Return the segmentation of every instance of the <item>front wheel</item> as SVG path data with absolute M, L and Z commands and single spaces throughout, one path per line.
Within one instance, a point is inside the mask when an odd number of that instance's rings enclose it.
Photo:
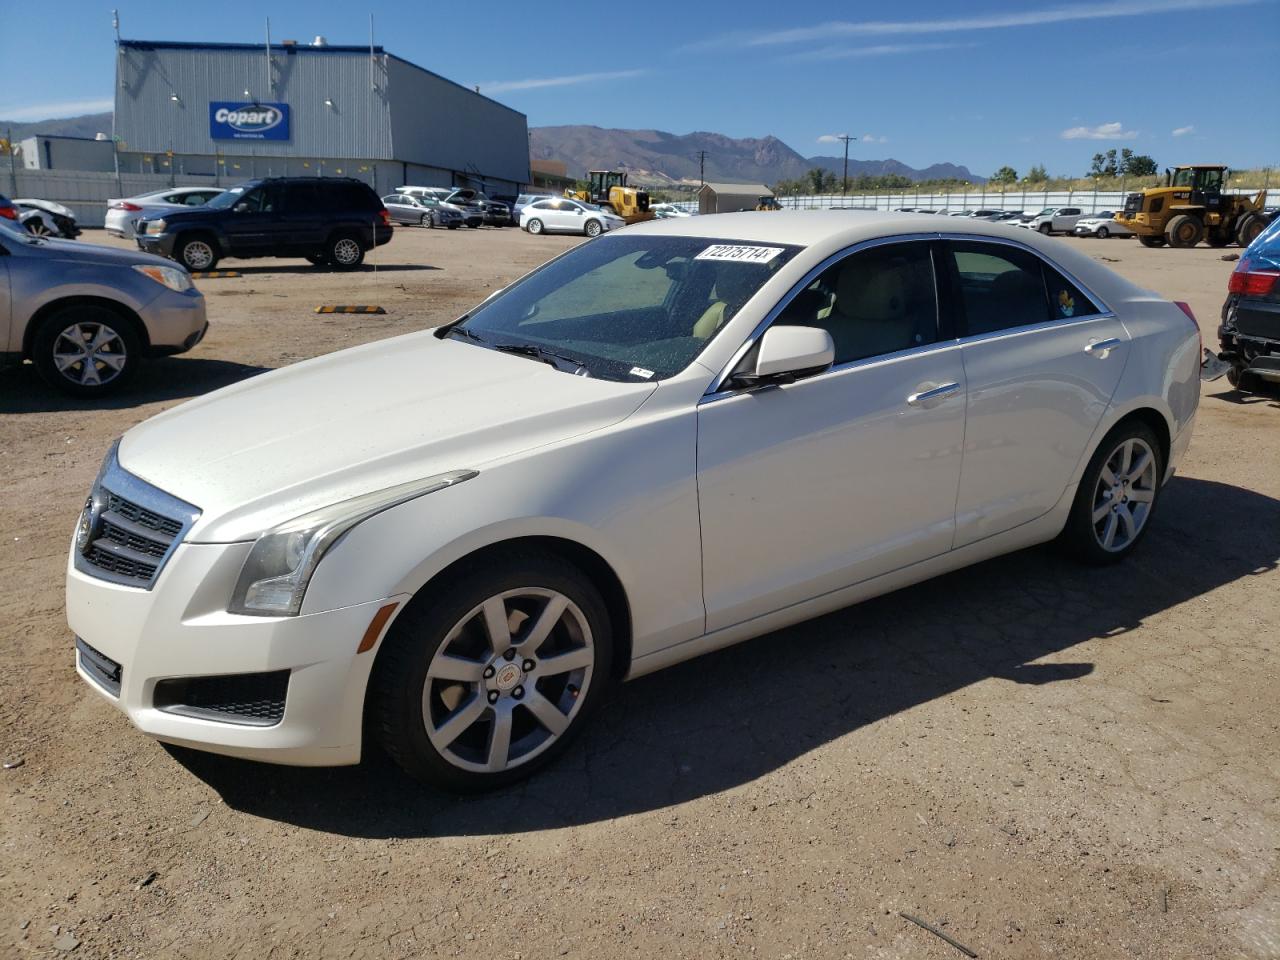
M 593 219 L 588 221 L 584 226 L 585 235 L 590 238 L 598 237 L 602 231 L 602 227 L 599 221 Z
M 186 267 L 191 272 L 209 271 L 214 269 L 218 263 L 219 257 L 211 240 L 203 235 L 180 238 L 176 250 L 176 259 Z
M 461 793 L 496 788 L 526 776 L 564 750 L 600 700 L 611 677 L 612 642 L 610 618 L 598 589 L 581 571 L 555 554 L 523 550 L 495 560 L 466 565 L 415 598 L 390 629 L 378 657 L 370 686 L 370 714 L 385 749 L 412 777 Z
M 1052 227 L 1049 223 L 1040 224 L 1039 231 L 1042 235 L 1047 236 L 1051 235 L 1052 231 Z
M 48 237 L 52 235 L 52 232 L 42 219 L 38 217 L 33 217 L 24 223 L 25 228 L 30 234 L 40 237 Z
M 434 228 L 434 220 L 432 214 L 428 213 L 421 216 L 419 222 L 420 227 L 430 228 Z
M 330 240 L 325 252 L 328 260 L 339 270 L 349 270 L 358 267 L 364 259 L 365 251 L 356 238 L 348 234 L 342 234 Z
M 533 235 L 538 235 L 542 233 L 544 229 L 544 226 L 541 220 L 534 218 L 529 220 L 526 226 L 527 232 Z
M 141 343 L 131 323 L 113 311 L 102 306 L 84 305 L 64 308 L 46 319 L 37 331 L 33 345 L 33 361 L 37 371 L 47 383 L 73 396 L 90 397 L 104 395 L 121 386 L 133 375 L 141 353 Z
M 1090 564 L 1103 565 L 1117 562 L 1133 551 L 1145 533 L 1159 496 L 1164 469 L 1159 443 L 1151 429 L 1138 420 L 1120 425 L 1106 436 L 1083 474 L 1070 515 L 1062 535 L 1062 541 L 1077 557 Z
M 1105 227 L 1099 227 L 1096 232 L 1096 237 L 1100 239 L 1107 239 L 1110 235 L 1109 229 Z
M 1204 233 L 1204 227 L 1200 220 L 1190 215 L 1181 214 L 1172 218 L 1166 228 L 1166 237 L 1170 246 L 1176 248 L 1190 248 L 1196 246 L 1202 238 Z

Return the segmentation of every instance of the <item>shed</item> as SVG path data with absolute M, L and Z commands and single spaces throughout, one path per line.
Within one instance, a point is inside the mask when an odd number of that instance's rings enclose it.
M 706 182 L 698 189 L 699 214 L 721 213 L 748 210 L 754 210 L 760 198 L 765 196 L 774 197 L 773 191 L 763 184 L 741 183 L 718 183 Z

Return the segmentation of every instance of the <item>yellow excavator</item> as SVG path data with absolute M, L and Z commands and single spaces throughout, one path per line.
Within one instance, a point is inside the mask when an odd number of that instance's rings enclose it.
M 1246 248 L 1269 222 L 1263 212 L 1268 192 L 1261 190 L 1254 197 L 1224 193 L 1230 169 L 1220 164 L 1181 165 L 1166 173 L 1164 185 L 1128 194 L 1122 211 L 1115 214 L 1115 220 L 1137 235 L 1142 246 L 1193 247 L 1204 238 L 1211 247 L 1222 247 L 1234 241 Z
M 655 214 L 650 211 L 650 201 L 648 193 L 628 186 L 626 172 L 595 170 L 588 173 L 588 186 L 586 190 L 565 189 L 565 197 L 583 202 L 595 204 L 610 209 L 628 224 L 655 219 Z

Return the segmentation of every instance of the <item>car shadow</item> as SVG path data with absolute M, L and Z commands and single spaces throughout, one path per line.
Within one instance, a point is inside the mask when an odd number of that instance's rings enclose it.
M 273 368 L 221 360 L 181 357 L 147 358 L 133 379 L 117 392 L 101 398 L 82 398 L 65 395 L 44 383 L 31 363 L 15 365 L 0 371 L 0 414 L 113 409 L 126 409 L 150 403 L 191 398 L 267 371 Z
M 1117 590 L 1115 569 L 1083 568 L 1046 546 L 1003 557 L 768 635 L 620 686 L 565 756 L 521 785 L 466 799 L 443 794 L 410 780 L 376 749 L 356 768 L 312 769 L 262 765 L 172 747 L 166 748 L 188 770 L 214 788 L 228 805 L 247 814 L 352 837 L 418 837 L 534 831 L 612 819 L 669 806 L 749 783 L 819 747 L 914 707 L 991 678 L 1018 685 L 1069 684 L 1093 673 L 1093 664 L 1071 659 L 1071 649 L 1095 638 L 1117 643 L 1149 617 L 1232 582 L 1273 571 L 1280 559 L 1280 501 L 1230 485 L 1180 477 L 1167 486 L 1149 538 L 1123 566 L 1126 589 Z
M 219 270 L 234 271 L 244 276 L 250 276 L 280 274 L 299 274 L 318 275 L 341 274 L 356 276 L 368 273 L 379 272 L 439 271 L 444 268 L 426 264 L 384 263 L 374 263 L 367 258 L 362 266 L 353 270 L 341 270 L 328 266 L 314 266 L 308 263 L 295 264 L 250 266 L 240 265 L 232 261 L 219 264 Z M 197 284 L 213 282 L 221 278 L 202 279 L 197 277 Z
M 1269 384 L 1264 382 L 1255 390 L 1243 391 L 1232 388 L 1218 393 L 1206 395 L 1211 399 L 1220 400 L 1244 406 L 1259 404 L 1267 404 L 1273 406 L 1280 406 L 1280 386 Z

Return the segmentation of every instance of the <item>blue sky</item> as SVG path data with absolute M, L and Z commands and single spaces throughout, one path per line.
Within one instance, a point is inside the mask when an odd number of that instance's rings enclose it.
M 743 0 L 731 3 L 652 0 L 641 5 L 562 2 L 543 4 L 490 2 L 454 7 L 432 3 L 367 0 L 363 5 L 221 0 L 215 12 L 180 4 L 118 0 L 122 35 L 128 38 L 257 42 L 270 15 L 273 38 L 306 41 L 321 33 L 332 43 L 367 43 L 369 12 L 374 13 L 377 42 L 406 59 L 489 94 L 527 114 L 531 125 L 584 123 L 685 133 L 702 129 L 737 137 L 775 134 L 803 155 L 838 154 L 840 144 L 820 139 L 845 132 L 857 137 L 850 156 L 874 159 L 893 157 L 915 166 L 944 161 L 962 163 L 983 176 L 1006 162 L 1020 170 L 1044 162 L 1052 173 L 1082 174 L 1094 152 L 1127 146 L 1161 163 L 1223 161 L 1237 167 L 1279 166 L 1280 0 L 1067 0 L 1042 4 L 1009 0 L 918 0 L 909 4 Z M 39 69 L 28 70 L 26 54 L 5 57 L 0 119 L 24 120 L 109 109 L 113 72 L 110 3 L 2 1 L 11 50 L 42 50 Z

